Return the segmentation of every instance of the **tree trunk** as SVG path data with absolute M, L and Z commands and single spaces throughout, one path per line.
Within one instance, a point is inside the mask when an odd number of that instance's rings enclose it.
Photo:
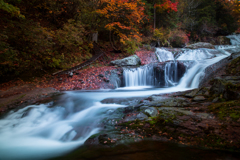
M 94 40 L 97 44 L 98 38 L 98 32 L 96 32 L 92 34 L 92 40 L 94 43 Z
M 154 6 L 154 31 L 156 28 L 156 9 Z M 155 2 L 154 5 L 155 6 Z
M 117 50 L 112 41 L 111 31 L 110 29 L 109 36 L 110 42 L 112 47 L 116 52 Z

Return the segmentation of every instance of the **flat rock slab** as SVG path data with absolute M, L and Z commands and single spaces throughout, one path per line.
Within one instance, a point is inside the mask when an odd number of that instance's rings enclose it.
M 148 116 L 143 113 L 133 113 L 135 114 L 130 114 L 125 117 L 122 122 L 127 122 L 134 121 L 138 119 L 139 120 L 144 120 L 148 119 Z
M 190 100 L 186 98 L 180 97 L 165 97 L 157 96 L 153 96 L 151 97 L 152 101 L 150 103 L 151 106 L 155 106 L 159 107 L 163 106 L 176 107 L 182 107 L 186 106 L 190 104 Z
M 207 99 L 203 96 L 197 96 L 193 98 L 193 101 L 203 101 Z
M 188 45 L 184 48 L 194 49 L 203 48 L 215 49 L 215 48 L 212 44 L 203 42 L 197 42 L 199 43 L 190 44 L 192 45 Z
M 7 97 L 1 98 L 0 99 L 0 113 L 3 112 L 4 112 L 12 108 L 14 108 L 25 102 L 30 101 L 28 100 L 33 100 L 37 99 L 42 98 L 53 95 L 54 94 L 59 94 L 60 92 L 53 88 L 49 87 L 50 88 L 35 88 L 26 92 L 20 93 L 15 95 L 11 95 Z M 5 91 L 8 92 L 10 91 Z

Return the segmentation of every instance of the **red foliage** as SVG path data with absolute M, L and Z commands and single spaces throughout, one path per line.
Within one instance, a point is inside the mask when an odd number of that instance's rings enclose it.
M 165 0 L 165 2 L 161 4 L 155 4 L 154 7 L 157 8 L 158 8 L 162 11 L 167 11 L 168 13 L 172 11 L 173 11 L 177 12 L 178 10 L 177 11 L 178 1 L 175 2 L 175 3 L 169 0 Z

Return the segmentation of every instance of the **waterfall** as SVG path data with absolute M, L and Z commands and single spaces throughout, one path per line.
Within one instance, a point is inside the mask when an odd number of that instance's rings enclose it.
M 197 88 L 199 84 L 205 75 L 205 69 L 209 66 L 213 64 L 230 55 L 229 50 L 236 51 L 236 46 L 222 46 L 218 45 L 220 46 L 216 46 L 216 49 L 210 49 L 202 48 L 193 50 L 189 49 L 183 49 L 177 56 L 175 60 L 172 52 L 166 50 L 162 48 L 157 48 L 155 53 L 160 63 L 158 65 L 162 66 L 160 70 L 156 71 L 156 67 L 150 65 L 137 68 L 127 69 L 126 67 L 124 70 L 124 79 L 125 87 L 149 86 L 162 87 L 169 87 L 178 85 L 179 87 L 186 88 Z M 183 75 L 178 74 L 179 69 L 178 66 L 180 62 L 189 70 Z M 186 66 L 182 61 L 187 61 L 192 65 Z
M 166 62 L 165 69 L 165 87 L 175 86 L 177 84 L 178 76 L 178 63 L 176 62 L 168 62 L 167 64 Z
M 209 49 L 205 49 L 201 48 L 203 49 L 189 50 L 191 49 L 186 50 L 182 50 L 184 51 L 177 57 L 177 60 L 198 60 L 209 59 L 214 57 L 214 54 L 209 53 L 213 50 Z
M 124 82 L 126 87 L 146 86 L 152 86 L 154 85 L 153 78 L 153 67 L 149 66 L 142 66 L 144 67 L 134 68 L 124 68 L 123 77 L 124 75 Z
M 171 60 L 174 60 L 174 56 L 173 56 L 172 52 L 159 48 L 157 48 L 155 53 L 158 58 L 159 62 L 163 62 Z
M 236 35 L 231 35 L 225 36 L 228 38 L 229 38 L 232 45 L 240 45 L 240 34 Z

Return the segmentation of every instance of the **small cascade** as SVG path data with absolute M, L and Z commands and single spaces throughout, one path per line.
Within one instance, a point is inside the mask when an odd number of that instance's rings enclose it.
M 215 55 L 209 52 L 213 51 L 210 49 L 205 49 L 201 48 L 203 49 L 190 50 L 190 49 L 185 50 L 180 54 L 179 55 L 177 58 L 176 56 L 177 60 L 200 60 L 209 59 L 215 57 Z
M 176 86 L 181 78 L 184 74 L 187 66 L 183 64 L 185 63 L 174 61 L 167 61 L 169 62 L 161 63 L 157 63 L 150 65 L 143 66 L 138 68 L 124 68 L 123 75 L 124 79 L 123 86 L 126 87 L 140 87 L 140 86 L 144 87 L 148 86 L 149 87 L 167 87 Z
M 236 46 L 239 45 L 240 45 L 240 34 L 236 35 L 231 35 L 225 36 L 230 39 L 231 44 Z
M 165 69 L 165 77 L 164 75 L 165 79 L 165 87 L 175 86 L 178 82 L 178 63 L 176 62 L 168 62 L 167 64 L 166 62 Z
M 153 67 L 149 66 L 142 66 L 144 67 L 134 68 L 124 68 L 123 77 L 124 75 L 124 86 L 127 87 L 145 86 L 152 86 L 154 85 L 153 79 L 154 81 L 153 74 L 154 76 Z
M 174 60 L 174 56 L 173 56 L 172 52 L 159 48 L 157 48 L 155 53 L 158 58 L 159 62 L 163 62 L 171 60 Z

